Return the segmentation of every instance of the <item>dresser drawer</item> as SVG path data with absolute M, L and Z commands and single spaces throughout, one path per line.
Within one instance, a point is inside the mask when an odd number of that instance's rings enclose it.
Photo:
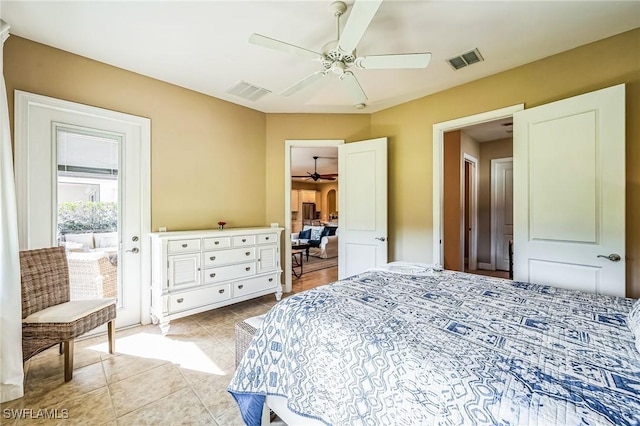
M 183 253 L 196 251 L 200 251 L 201 243 L 201 239 L 187 239 L 183 240 L 176 240 L 168 242 L 168 253 L 171 254 Z
M 203 271 L 204 276 L 203 280 L 205 284 L 215 283 L 239 278 L 248 277 L 256 274 L 256 262 L 248 262 L 244 263 L 207 269 Z
M 274 288 L 278 285 L 277 278 L 277 274 L 262 276 L 248 279 L 237 282 L 233 284 L 233 297 L 238 297 L 260 291 Z
M 269 234 L 261 234 L 257 235 L 258 243 L 258 244 L 275 243 L 277 242 L 277 234 L 275 233 Z
M 209 250 L 227 248 L 231 246 L 231 237 L 215 237 L 211 238 L 207 238 L 203 239 L 203 250 Z
M 231 298 L 231 284 L 223 284 L 217 286 L 169 295 L 169 299 L 168 308 L 170 313 L 177 312 L 227 300 Z
M 212 251 L 204 253 L 203 262 L 205 268 L 222 265 L 247 261 L 256 259 L 256 251 L 255 247 L 248 247 L 246 248 L 232 249 L 221 251 Z
M 256 236 L 254 235 L 245 235 L 241 236 L 234 236 L 233 239 L 233 245 L 234 247 L 238 247 L 254 245 L 256 244 Z

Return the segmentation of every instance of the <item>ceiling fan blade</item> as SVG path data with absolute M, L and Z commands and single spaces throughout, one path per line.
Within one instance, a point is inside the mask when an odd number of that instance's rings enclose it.
M 340 76 L 340 80 L 342 81 L 346 88 L 354 103 L 355 104 L 362 104 L 366 102 L 368 98 L 367 97 L 355 76 L 352 72 L 348 71 Z
M 338 49 L 346 53 L 350 53 L 354 51 L 382 2 L 382 0 L 356 0 L 353 5 L 350 15 L 341 35 L 338 44 Z
M 300 56 L 312 59 L 318 59 L 322 57 L 321 54 L 304 48 L 287 43 L 258 34 L 254 33 L 249 38 L 249 42 L 260 46 L 276 50 L 293 55 Z
M 289 96 L 308 86 L 321 79 L 325 74 L 326 76 L 326 71 L 318 71 L 314 73 L 297 82 L 296 83 L 280 92 L 280 95 L 285 96 Z
M 355 66 L 360 69 L 402 69 L 425 68 L 428 66 L 431 58 L 431 53 L 415 53 L 413 54 L 395 54 L 358 57 L 355 61 Z

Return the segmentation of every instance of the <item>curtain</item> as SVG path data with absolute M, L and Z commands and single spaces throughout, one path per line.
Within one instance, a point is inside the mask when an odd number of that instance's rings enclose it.
M 7 94 L 3 73 L 2 49 L 0 52 L 0 305 L 0 401 L 3 402 L 23 397 L 23 380 L 21 312 L 21 294 L 18 247 L 18 229 L 11 141 L 9 122 Z M 4 21 L 0 20 L 0 35 L 3 47 L 8 34 L 9 27 Z

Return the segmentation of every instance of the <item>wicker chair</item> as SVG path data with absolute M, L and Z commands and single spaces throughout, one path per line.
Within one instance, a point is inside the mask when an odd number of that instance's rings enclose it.
M 103 324 L 108 323 L 109 353 L 114 353 L 114 341 L 116 309 L 115 300 L 105 299 L 70 301 L 69 273 L 64 247 L 55 247 L 20 252 L 22 299 L 22 335 L 23 362 L 38 353 L 60 343 L 64 357 L 64 377 L 66 382 L 72 380 L 73 368 L 73 339 Z

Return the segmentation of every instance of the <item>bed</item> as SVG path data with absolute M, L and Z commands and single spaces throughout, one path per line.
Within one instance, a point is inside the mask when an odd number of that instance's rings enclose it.
M 293 422 L 342 425 L 375 424 L 383 425 L 484 424 L 640 425 L 640 334 L 637 343 L 632 329 L 640 328 L 640 303 L 631 299 L 585 293 L 546 286 L 448 271 L 435 271 L 427 265 L 398 262 L 283 299 L 268 312 L 262 325 L 257 331 L 228 388 L 236 400 L 246 424 L 259 425 L 265 400 L 280 416 Z

